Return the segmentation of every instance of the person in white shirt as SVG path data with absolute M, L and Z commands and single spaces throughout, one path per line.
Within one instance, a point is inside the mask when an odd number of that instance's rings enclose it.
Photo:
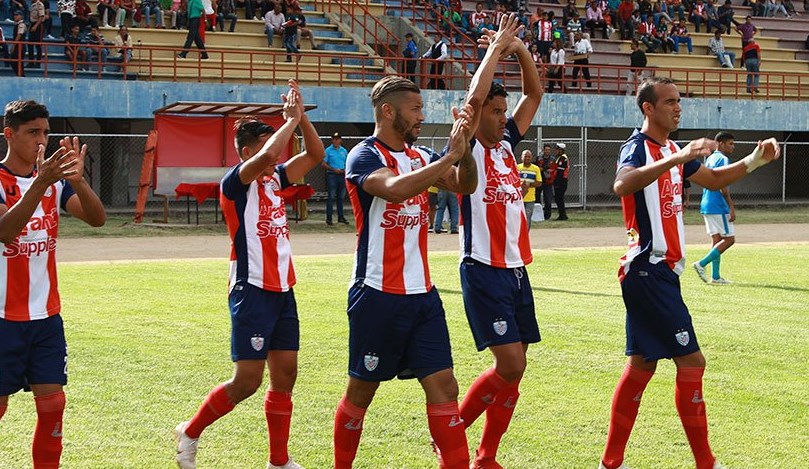
M 708 46 L 711 54 L 717 57 L 722 67 L 727 68 L 734 68 L 735 57 L 735 53 L 726 50 L 722 39 L 722 30 L 716 30 L 713 38 L 710 39 Z
M 445 61 L 449 60 L 449 49 L 446 43 L 442 41 L 442 36 L 440 32 L 436 32 L 434 36 L 436 42 L 420 57 L 423 59 L 431 59 L 430 74 L 430 79 L 428 85 L 428 89 L 446 89 L 446 84 L 443 77 Z
M 284 24 L 286 19 L 281 10 L 281 2 L 275 2 L 273 10 L 267 12 L 264 17 L 265 27 L 265 32 L 267 36 L 268 43 L 268 47 L 273 47 L 273 36 L 276 34 L 283 34 Z
M 574 55 L 574 66 L 572 74 L 572 78 L 574 81 L 578 80 L 579 72 L 582 71 L 588 87 L 589 89 L 592 85 L 591 76 L 587 66 L 589 63 L 589 56 L 593 51 L 593 49 L 589 39 L 585 38 L 581 32 L 575 34 Z
M 561 39 L 556 39 L 553 43 L 553 48 L 550 54 L 550 60 L 547 73 L 548 81 L 548 86 L 547 93 L 553 93 L 554 85 L 558 83 L 562 93 L 565 93 L 564 77 L 565 59 L 565 52 Z

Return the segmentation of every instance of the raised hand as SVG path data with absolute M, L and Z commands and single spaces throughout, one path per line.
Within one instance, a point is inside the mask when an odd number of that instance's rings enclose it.
M 454 161 L 458 161 L 468 152 L 473 130 L 471 127 L 473 112 L 471 105 L 467 104 L 460 110 L 455 107 L 451 108 L 454 121 L 448 144 L 448 156 Z
M 78 137 L 65 137 L 60 140 L 60 148 L 65 149 L 73 157 L 69 160 L 75 163 L 71 169 L 76 171 L 74 174 L 67 174 L 63 177 L 70 182 L 76 182 L 83 179 L 85 159 L 87 148 L 87 144 L 80 145 Z
M 483 48 L 496 47 L 500 47 L 500 59 L 516 52 L 517 48 L 523 45 L 517 36 L 518 33 L 524 29 L 524 25 L 521 24 L 517 15 L 512 13 L 501 17 L 499 28 L 496 32 L 484 28 L 483 33 L 478 40 L 479 47 Z
M 73 158 L 75 152 L 71 149 L 68 149 L 62 146 L 53 153 L 50 158 L 45 159 L 44 154 L 45 149 L 44 145 L 39 145 L 37 153 L 37 174 L 36 179 L 41 181 L 48 186 L 62 179 L 74 178 L 80 174 L 77 170 L 78 158 Z
M 682 164 L 699 158 L 703 158 L 708 156 L 716 150 L 718 145 L 716 141 L 706 138 L 699 138 L 701 139 L 694 140 L 690 142 L 678 152 L 678 155 Z
M 300 121 L 302 114 L 302 106 L 299 106 L 300 94 L 298 90 L 290 84 L 290 89 L 286 95 L 282 95 L 281 98 L 284 104 L 283 107 L 283 116 L 285 120 L 289 120 Z
M 763 153 L 761 157 L 764 161 L 769 162 L 776 160 L 780 157 L 780 147 L 776 139 L 771 137 L 771 138 L 758 142 L 757 148 L 763 148 Z

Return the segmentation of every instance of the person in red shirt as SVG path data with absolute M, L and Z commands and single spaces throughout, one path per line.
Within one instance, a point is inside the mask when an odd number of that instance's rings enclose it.
M 67 383 L 67 353 L 57 281 L 55 250 L 61 208 L 91 226 L 98 227 L 105 223 L 106 215 L 102 203 L 84 178 L 84 167 L 87 145 L 80 145 L 77 137 L 61 139 L 57 150 L 46 160 L 45 153 L 49 132 L 49 112 L 45 106 L 34 101 L 12 101 L 5 106 L 3 133 L 8 145 L 6 156 L 0 163 L 0 252 L 0 282 L 5 286 L 0 292 L 0 419 L 7 410 L 10 395 L 22 390 L 30 390 L 34 396 L 37 418 L 32 447 L 34 469 L 58 469 L 62 451 L 63 415 L 66 400 L 63 388 Z
M 761 47 L 752 39 L 750 39 L 743 49 L 743 61 L 748 73 L 746 83 L 748 93 L 759 93 L 759 84 L 760 74 L 759 76 L 761 57 Z
M 634 38 L 634 27 L 632 21 L 632 16 L 634 9 L 634 5 L 632 0 L 625 0 L 618 6 L 618 21 L 622 40 L 629 40 Z

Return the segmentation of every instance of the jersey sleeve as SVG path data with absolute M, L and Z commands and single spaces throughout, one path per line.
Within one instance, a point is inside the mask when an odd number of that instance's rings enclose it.
M 378 170 L 385 167 L 376 151 L 365 143 L 354 148 L 348 155 L 346 163 L 346 179 L 361 188 L 369 175 Z
M 524 137 L 520 132 L 515 121 L 513 117 L 509 117 L 507 121 L 504 136 L 504 140 L 508 141 L 512 146 L 513 149 Z
M 63 210 L 67 211 L 67 203 L 70 198 L 75 195 L 75 191 L 70 183 L 63 179 L 60 183 L 64 184 L 61 195 L 60 201 L 60 205 Z
M 632 140 L 626 142 L 621 148 L 617 170 L 619 171 L 625 167 L 630 167 L 637 168 L 643 166 L 643 161 L 641 156 L 643 153 L 643 149 L 637 140 L 632 139 Z
M 690 178 L 693 174 L 697 172 L 702 164 L 699 160 L 693 160 L 688 162 L 683 165 L 683 178 Z
M 239 163 L 229 170 L 222 179 L 220 184 L 222 193 L 224 196 L 231 200 L 235 200 L 236 196 L 241 193 L 245 193 L 250 185 L 248 184 L 243 184 L 239 176 L 239 170 L 243 163 Z
M 292 185 L 288 179 L 286 171 L 286 164 L 280 164 L 275 167 L 275 172 L 279 177 L 281 188 L 282 189 Z

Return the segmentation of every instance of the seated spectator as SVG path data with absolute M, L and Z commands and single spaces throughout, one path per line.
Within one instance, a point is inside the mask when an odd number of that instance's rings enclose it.
M 566 31 L 571 45 L 575 42 L 575 37 L 576 33 L 580 33 L 582 30 L 582 25 L 577 11 L 574 11 L 570 19 L 567 24 Z
M 293 14 L 297 16 L 298 20 L 297 28 L 296 45 L 300 50 L 300 41 L 301 37 L 310 39 L 310 44 L 312 49 L 316 49 L 316 47 L 313 34 L 311 29 L 306 28 L 306 19 L 299 5 L 291 7 Z
M 556 84 L 559 85 L 562 93 L 566 92 L 564 81 L 565 71 L 565 52 L 561 38 L 553 41 L 553 48 L 550 54 L 550 59 L 547 71 L 547 79 L 548 85 L 547 92 L 552 93 Z
M 643 75 L 643 70 L 647 65 L 647 58 L 644 52 L 640 49 L 638 40 L 633 39 L 631 43 L 630 68 L 627 72 L 627 86 L 626 93 L 628 96 L 634 94 L 639 80 Z
M 766 12 L 766 0 L 746 0 L 743 2 L 743 6 L 747 6 L 751 7 L 752 12 L 752 16 L 760 17 L 764 17 Z
M 493 15 L 490 14 L 486 16 L 486 20 L 477 27 L 476 33 L 479 37 L 483 34 L 483 30 L 485 29 L 493 31 L 497 29 L 494 23 Z
M 641 22 L 645 22 L 647 17 L 652 16 L 652 3 L 648 0 L 639 0 L 637 4 L 637 10 L 640 15 Z
M 711 54 L 717 57 L 722 67 L 727 68 L 734 68 L 735 56 L 733 52 L 726 50 L 722 39 L 722 32 L 719 30 L 715 30 L 714 37 L 709 40 L 708 48 Z
M 10 56 L 8 45 L 4 35 L 3 28 L 0 28 L 0 59 L 7 67 L 11 67 L 11 63 L 7 60 Z
M 652 14 L 654 21 L 655 26 L 659 27 L 661 18 L 665 18 L 669 22 L 671 22 L 671 17 L 667 14 L 667 10 L 664 2 L 661 3 L 661 0 L 656 0 L 652 5 Z
M 167 13 L 168 13 L 171 19 L 170 23 L 170 27 L 175 30 L 183 28 L 185 24 L 185 12 L 187 8 L 187 5 L 185 5 L 185 0 L 171 0 L 171 4 L 170 8 Z
M 673 40 L 673 52 L 678 55 L 679 51 L 679 44 L 686 43 L 690 55 L 693 51 L 693 42 L 686 26 L 678 20 L 675 19 L 672 26 L 670 35 Z
M 523 43 L 525 44 L 526 48 L 530 50 L 531 46 L 536 44 L 533 33 L 530 30 L 526 31 L 523 37 Z
M 562 11 L 562 23 L 566 26 L 575 12 L 578 16 L 578 11 L 576 5 L 575 0 L 568 0 L 565 6 Z
M 706 25 L 707 25 L 706 32 L 710 34 L 712 29 L 716 29 L 722 31 L 725 29 L 719 20 L 717 8 L 715 4 L 715 0 L 707 0 L 706 8 L 705 8 L 708 19 Z
M 101 63 L 101 68 L 106 61 L 110 51 L 105 46 L 109 44 L 99 32 L 98 28 L 91 27 L 90 32 L 83 37 L 82 44 L 86 45 L 83 49 L 87 60 L 90 63 Z
M 217 4 L 217 10 L 218 22 L 220 31 L 224 31 L 224 26 L 225 20 L 230 20 L 229 32 L 234 33 L 237 22 L 236 8 L 234 0 L 220 0 Z
M 786 18 L 790 18 L 790 16 L 782 2 L 777 2 L 774 0 L 766 0 L 765 7 L 765 16 L 770 17 L 774 17 L 776 13 L 780 11 Z
M 729 35 L 732 30 L 731 24 L 733 20 L 735 13 L 734 9 L 733 9 L 731 0 L 725 0 L 723 5 L 717 9 L 717 13 L 718 21 L 723 28 Z
M 661 48 L 662 52 L 666 53 L 674 51 L 674 39 L 669 35 L 670 27 L 665 18 L 661 18 L 659 26 L 656 29 L 655 36 L 661 43 Z
M 793 3 L 792 0 L 779 0 L 781 4 L 782 3 L 790 17 L 794 17 L 799 15 L 796 11 Z
M 701 24 L 708 22 L 708 16 L 706 10 L 706 6 L 702 0 L 697 0 L 693 7 L 690 14 L 690 20 L 695 26 L 695 32 L 699 33 Z
M 547 57 L 554 39 L 553 34 L 553 30 L 554 26 L 552 21 L 549 20 L 548 12 L 542 11 L 542 19 L 536 23 L 536 29 L 534 33 L 537 39 L 539 51 L 544 57 Z
M 632 38 L 634 38 L 635 33 L 643 22 L 641 18 L 639 10 L 634 10 L 632 14 L 631 20 L 632 34 L 633 34 Z
M 602 30 L 602 39 L 608 39 L 607 30 L 607 25 L 604 19 L 603 11 L 600 3 L 596 0 L 592 0 L 586 11 L 586 25 L 590 30 L 591 37 L 595 37 L 595 29 L 598 28 Z
M 258 20 L 256 9 L 256 0 L 234 0 L 238 8 L 243 8 L 245 12 L 245 19 L 250 20 Z
M 662 41 L 657 36 L 657 28 L 655 27 L 653 18 L 651 15 L 647 17 L 646 21 L 640 25 L 637 32 L 640 40 L 646 47 L 647 52 L 652 53 L 656 52 L 662 45 Z
M 668 15 L 674 19 L 676 14 L 677 20 L 678 18 L 681 22 L 685 22 L 685 8 L 683 4 L 682 0 L 667 0 Z
M 118 9 L 115 27 L 118 28 L 121 26 L 125 25 L 126 17 L 129 16 L 132 22 L 133 27 L 137 27 L 138 21 L 135 17 L 138 11 L 137 9 L 135 0 L 119 0 L 119 7 Z
M 113 27 L 113 24 L 117 24 L 117 15 L 120 7 L 117 0 L 99 0 L 97 4 L 97 9 L 100 21 L 101 21 L 100 26 L 105 28 L 109 27 Z
M 543 65 L 543 60 L 541 55 L 538 50 L 538 45 L 534 42 L 530 44 L 529 51 L 531 53 L 533 61 L 539 66 Z
M 483 11 L 483 3 L 479 1 L 476 5 L 476 11 L 470 15 L 470 29 L 475 32 L 479 30 L 480 25 L 486 21 L 487 13 Z
M 265 29 L 265 34 L 267 35 L 268 47 L 273 47 L 273 38 L 275 34 L 283 34 L 284 24 L 286 21 L 285 15 L 281 11 L 281 2 L 276 2 L 272 11 L 268 12 L 264 17 Z
M 113 41 L 115 55 L 109 58 L 109 61 L 124 64 L 128 63 L 132 58 L 133 53 L 132 48 L 133 45 L 131 36 L 128 34 L 128 30 L 126 26 L 121 26 L 118 31 L 118 32 Z M 121 70 L 123 66 L 118 66 L 116 70 Z
M 79 25 L 80 31 L 84 31 L 86 29 L 92 24 L 98 26 L 97 21 L 91 17 L 92 11 L 86 0 L 76 0 L 75 15 L 73 19 L 74 24 Z
M 68 34 L 65 35 L 65 40 L 66 44 L 65 49 L 65 55 L 66 59 L 72 62 L 75 70 L 77 68 L 82 70 L 86 69 L 87 65 L 86 63 L 87 59 L 85 50 L 79 47 L 82 41 L 79 24 L 73 24 Z
M 164 21 L 162 9 L 160 7 L 159 0 L 141 0 L 141 7 L 142 19 L 146 28 L 151 28 L 151 17 L 153 13 L 155 17 L 155 27 L 161 29 L 164 27 Z

